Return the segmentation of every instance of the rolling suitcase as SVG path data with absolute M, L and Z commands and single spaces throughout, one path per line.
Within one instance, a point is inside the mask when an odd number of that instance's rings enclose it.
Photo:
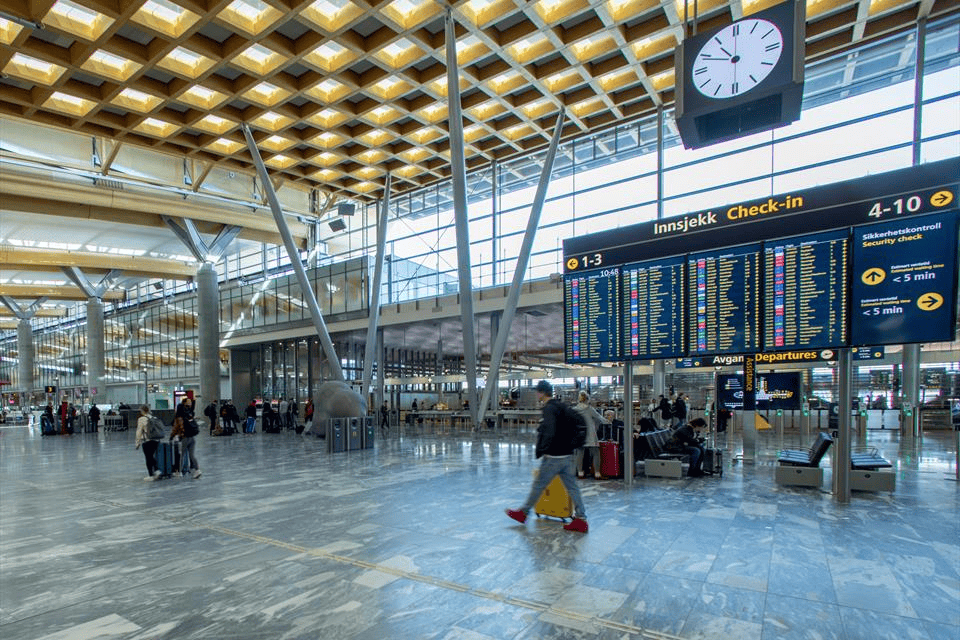
M 54 427 L 53 422 L 44 414 L 41 418 L 41 430 L 42 436 L 55 435 L 58 433 Z
M 572 518 L 573 512 L 573 503 L 559 476 L 555 476 L 538 500 L 534 508 L 534 510 L 537 516 L 545 516 L 563 519 Z
M 607 478 L 614 478 L 621 477 L 622 473 L 620 451 L 620 447 L 618 443 L 613 441 L 599 441 L 600 461 L 600 474 Z
M 713 475 L 715 474 L 721 477 L 723 473 L 722 458 L 722 450 L 713 448 L 708 448 L 704 450 L 702 469 L 704 473 Z
M 156 458 L 157 468 L 162 478 L 167 478 L 172 476 L 174 463 L 173 446 L 169 441 L 160 441 L 156 453 Z

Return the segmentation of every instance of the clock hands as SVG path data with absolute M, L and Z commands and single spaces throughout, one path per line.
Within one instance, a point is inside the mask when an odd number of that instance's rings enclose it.
M 775 66 L 783 51 L 783 45 L 779 29 L 768 21 L 748 19 L 731 25 L 710 37 L 701 48 L 691 69 L 691 78 L 696 89 L 705 96 L 719 99 L 736 97 L 760 85 Z

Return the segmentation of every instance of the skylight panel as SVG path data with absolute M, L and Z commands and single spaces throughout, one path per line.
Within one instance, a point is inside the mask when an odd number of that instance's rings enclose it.
M 48 24 L 81 38 L 92 41 L 98 39 L 114 21 L 108 17 L 96 11 L 67 0 L 58 0 L 49 11 L 43 21 Z
M 19 53 L 15 53 L 4 68 L 4 73 L 47 85 L 53 85 L 67 69 L 67 68 Z

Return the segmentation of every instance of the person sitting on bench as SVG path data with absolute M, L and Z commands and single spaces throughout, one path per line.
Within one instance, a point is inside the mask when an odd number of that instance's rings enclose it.
M 697 436 L 695 430 L 705 428 L 707 423 L 701 418 L 694 418 L 693 420 L 676 428 L 671 435 L 664 448 L 668 452 L 684 454 L 690 458 L 688 473 L 688 477 L 700 477 L 704 475 L 702 470 L 703 450 L 701 441 Z

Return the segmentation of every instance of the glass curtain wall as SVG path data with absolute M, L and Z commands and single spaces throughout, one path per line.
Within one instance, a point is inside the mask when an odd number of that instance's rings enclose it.
M 526 278 L 543 278 L 561 270 L 562 239 L 653 219 L 661 206 L 664 217 L 909 166 L 912 158 L 917 33 L 912 30 L 812 64 L 807 67 L 803 115 L 798 122 L 777 130 L 694 151 L 684 149 L 675 131 L 671 112 L 664 113 L 662 130 L 653 116 L 568 142 L 560 148 Z M 458 292 L 451 184 L 446 182 L 393 197 L 381 301 L 391 303 Z M 510 282 L 541 167 L 543 152 L 504 161 L 468 175 L 468 198 L 473 286 L 479 288 Z M 183 284 L 173 306 L 138 304 L 107 315 L 107 374 L 114 379 L 135 379 L 141 366 L 158 369 L 151 378 L 196 377 L 196 337 L 192 284 Z M 222 337 L 310 319 L 284 253 L 274 246 L 257 252 L 229 257 L 220 273 L 240 276 L 221 288 Z M 920 162 L 960 156 L 960 18 L 952 16 L 927 26 L 922 86 Z M 375 249 L 375 203 L 361 206 L 341 252 L 323 256 L 312 277 L 324 314 L 363 312 L 367 307 L 371 255 Z M 78 345 L 84 336 L 82 304 L 68 318 L 34 320 L 39 387 L 59 378 L 79 385 L 85 364 Z M 0 380 L 16 380 L 16 334 L 7 332 L 0 341 Z M 272 372 L 281 353 L 270 352 L 259 365 L 264 389 L 277 384 Z M 285 368 L 280 378 L 284 389 L 300 388 L 298 366 L 294 382 Z M 312 345 L 306 356 L 315 376 L 321 376 Z M 658 199 L 657 160 L 663 160 L 663 194 Z M 663 153 L 658 159 L 658 134 L 662 134 Z
M 663 113 L 663 192 L 658 201 L 658 123 L 655 115 L 565 143 L 560 147 L 526 279 L 541 278 L 561 270 L 562 240 L 568 237 L 655 219 L 660 205 L 664 217 L 909 166 L 912 162 L 913 104 L 917 32 L 910 30 L 807 66 L 802 118 L 790 126 L 697 150 L 683 149 L 669 110 Z M 458 292 L 451 182 L 447 181 L 393 196 L 381 301 L 393 303 Z M 467 189 L 473 287 L 479 288 L 510 283 L 544 156 L 543 151 L 503 161 L 469 173 Z M 958 17 L 952 16 L 927 25 L 923 86 L 921 163 L 960 155 L 958 36 Z M 376 246 L 376 202 L 360 205 L 336 251 L 320 243 L 319 265 L 330 265 L 373 254 Z M 223 279 L 244 279 L 289 274 L 289 262 L 283 250 L 269 248 L 231 256 L 218 267 Z M 289 281 L 289 291 L 277 291 L 280 302 L 265 300 L 244 318 L 253 326 L 304 316 L 296 304 L 296 281 Z M 336 305 L 337 291 L 325 291 L 318 297 Z M 249 297 L 256 296 L 256 285 L 250 285 Z M 143 296 L 158 295 L 146 289 Z
M 663 116 L 663 217 L 669 217 L 745 199 L 751 199 L 910 166 L 912 162 L 914 77 L 916 62 L 916 32 L 908 32 L 808 66 L 802 119 L 790 126 L 698 150 L 683 148 L 669 111 Z M 657 218 L 657 118 L 651 117 L 561 145 L 526 276 L 530 280 L 562 271 L 562 241 L 566 238 Z M 468 176 L 468 202 L 474 288 L 510 283 L 543 161 L 543 152 L 499 163 Z M 440 295 L 458 290 L 450 182 L 395 197 L 387 250 L 395 266 L 381 294 L 383 302 L 402 302 L 425 288 L 419 277 L 428 273 Z M 921 163 L 960 155 L 960 82 L 958 62 L 958 19 L 953 17 L 928 26 L 923 84 Z M 405 261 L 409 269 L 396 268 Z

